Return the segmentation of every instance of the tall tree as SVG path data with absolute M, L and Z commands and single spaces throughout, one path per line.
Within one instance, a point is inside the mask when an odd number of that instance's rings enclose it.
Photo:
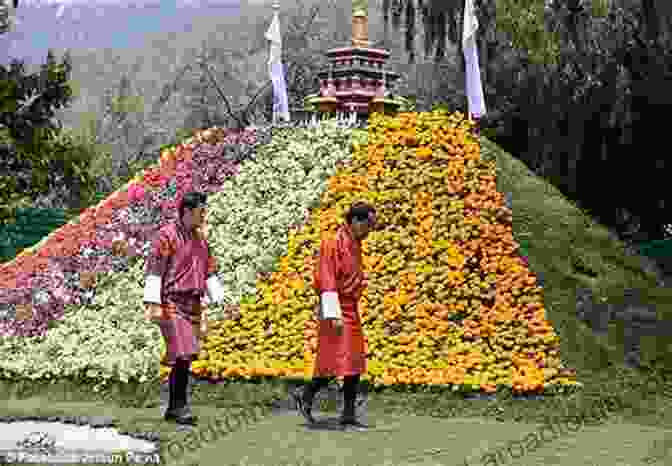
M 27 206 L 38 196 L 49 192 L 58 181 L 58 176 L 72 183 L 81 183 L 81 187 L 89 191 L 93 181 L 86 174 L 86 167 L 90 162 L 88 153 L 74 150 L 70 140 L 57 139 L 62 129 L 55 119 L 55 110 L 71 104 L 72 93 L 68 83 L 72 65 L 70 55 L 66 53 L 61 63 L 57 63 L 50 49 L 45 62 L 37 73 L 26 74 L 24 62 L 15 59 L 7 68 L 0 63 L 0 223 L 14 220 L 17 208 Z
M 558 54 L 558 37 L 548 26 L 545 20 L 546 11 L 563 5 L 568 9 L 577 13 L 583 10 L 583 3 L 579 0 L 476 0 L 476 7 L 479 12 L 479 20 L 484 19 L 484 23 L 492 22 L 495 17 L 482 18 L 483 11 L 494 5 L 496 9 L 496 27 L 508 35 L 513 46 L 527 51 L 532 62 L 555 62 Z M 421 11 L 425 36 L 424 48 L 426 57 L 434 50 L 436 60 L 444 59 L 446 49 L 446 39 L 458 46 L 461 52 L 461 31 L 464 0 L 382 0 L 382 12 L 386 26 L 391 21 L 396 30 L 400 29 L 402 15 L 405 19 L 406 50 L 414 61 L 414 39 L 416 32 L 417 13 Z M 604 15 L 609 0 L 585 0 L 592 5 L 593 15 Z M 654 4 L 657 0 L 643 0 Z

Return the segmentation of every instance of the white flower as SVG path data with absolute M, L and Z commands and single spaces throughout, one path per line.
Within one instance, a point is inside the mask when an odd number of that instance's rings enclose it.
M 256 276 L 258 272 L 269 271 L 287 249 L 288 226 L 306 222 L 309 207 L 319 201 L 337 161 L 348 160 L 351 156 L 347 149 L 352 132 L 327 125 L 323 128 L 286 131 L 282 136 L 273 138 L 270 144 L 260 146 L 255 160 L 244 162 L 238 175 L 226 181 L 219 192 L 208 197 L 209 214 L 221 220 L 210 225 L 210 246 L 220 265 L 219 277 L 225 292 L 224 301 L 229 304 L 238 303 L 242 296 L 256 293 Z M 60 324 L 41 337 L 0 339 L 0 374 L 7 372 L 37 379 L 87 376 L 95 379 L 94 389 L 99 389 L 111 381 L 154 380 L 157 376 L 157 363 L 165 346 L 157 326 L 145 320 L 142 301 L 145 261 L 138 261 L 125 272 L 113 274 L 111 280 L 99 285 L 90 297 L 92 305 L 66 305 L 66 312 Z M 151 242 L 142 244 L 143 257 L 149 254 Z M 210 318 L 218 318 L 217 306 L 208 309 Z M 311 167 L 307 177 L 304 167 Z

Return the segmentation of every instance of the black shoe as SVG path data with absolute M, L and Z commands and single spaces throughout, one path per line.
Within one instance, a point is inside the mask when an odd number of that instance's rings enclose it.
M 343 417 L 340 421 L 340 425 L 344 428 L 352 428 L 356 430 L 365 430 L 369 428 L 370 427 L 365 424 L 361 423 L 361 422 L 354 418 L 348 417 Z
M 173 422 L 180 425 L 188 425 L 195 426 L 197 423 L 198 417 L 187 414 L 182 410 L 167 410 L 164 416 L 164 419 L 169 422 Z
M 302 416 L 307 420 L 309 424 L 313 424 L 316 422 L 311 413 L 312 409 L 312 403 L 309 403 L 305 396 L 305 391 L 298 388 L 292 392 L 291 395 L 297 405 L 297 409 Z

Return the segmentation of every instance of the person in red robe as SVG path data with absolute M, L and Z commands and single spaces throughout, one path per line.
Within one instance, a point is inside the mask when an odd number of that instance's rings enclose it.
M 148 319 L 159 324 L 166 346 L 166 364 L 172 367 L 169 379 L 169 406 L 164 415 L 165 420 L 187 425 L 196 425 L 196 417 L 189 414 L 187 403 L 187 388 L 191 364 L 200 350 L 200 340 L 207 332 L 207 316 L 200 303 L 206 292 L 210 302 L 222 302 L 223 290 L 216 275 L 218 268 L 216 260 L 211 254 L 207 240 L 200 229 L 204 226 L 206 209 L 206 194 L 191 192 L 185 194 L 180 203 L 178 220 L 160 229 L 146 263 L 144 299 Z
M 344 378 L 344 408 L 340 422 L 342 426 L 366 428 L 355 416 L 356 398 L 360 375 L 366 371 L 366 365 L 364 336 L 358 309 L 358 302 L 366 285 L 362 265 L 361 241 L 365 239 L 376 224 L 375 210 L 370 205 L 363 203 L 355 203 L 346 215 L 346 223 L 340 226 L 334 239 L 321 241 L 319 263 L 315 275 L 315 287 L 320 295 L 320 309 L 317 356 L 314 375 L 310 384 L 305 387 L 302 393 L 298 391 L 293 394 L 300 412 L 312 425 L 315 421 L 311 413 L 313 400 L 318 391 L 328 385 L 331 378 L 338 376 Z

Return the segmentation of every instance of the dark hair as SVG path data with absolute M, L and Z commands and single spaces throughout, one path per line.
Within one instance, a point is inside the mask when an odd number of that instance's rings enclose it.
M 199 207 L 203 207 L 207 201 L 207 196 L 205 193 L 197 192 L 189 192 L 184 194 L 180 203 L 179 208 L 179 214 L 181 218 L 184 214 L 184 212 L 187 208 L 191 210 Z
M 345 217 L 348 224 L 352 224 L 353 219 L 357 219 L 358 221 L 362 222 L 366 221 L 370 219 L 370 215 L 371 213 L 374 217 L 376 212 L 374 208 L 368 204 L 364 202 L 358 202 L 353 204 L 349 211 L 347 212 Z

